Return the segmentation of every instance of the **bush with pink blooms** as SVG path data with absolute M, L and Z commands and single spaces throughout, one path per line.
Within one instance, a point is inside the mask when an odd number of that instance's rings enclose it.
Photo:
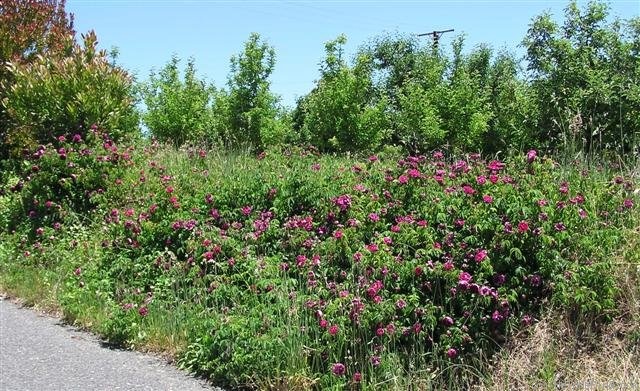
M 54 145 L 39 148 L 31 158 L 34 166 L 12 190 L 23 195 L 19 221 L 14 227 L 14 263 L 19 264 L 31 254 L 57 251 L 54 243 L 43 248 L 42 239 L 54 231 L 71 239 L 60 242 L 98 255 L 70 262 L 61 301 L 69 318 L 79 317 L 86 299 L 101 305 L 105 320 L 97 327 L 114 342 L 137 345 L 149 340 L 167 319 L 182 319 L 178 330 L 187 340 L 180 353 L 180 365 L 227 385 L 266 388 L 303 378 L 305 387 L 321 389 L 333 387 L 369 388 L 430 375 L 435 370 L 452 371 L 465 365 L 476 365 L 520 329 L 531 325 L 545 306 L 556 305 L 596 323 L 614 315 L 616 288 L 610 257 L 623 240 L 622 229 L 638 221 L 636 185 L 632 177 L 590 170 L 566 169 L 534 151 L 502 161 L 473 155 L 447 156 L 438 151 L 428 156 L 395 157 L 391 154 L 358 159 L 321 156 L 307 150 L 268 151 L 258 156 L 224 155 L 196 149 L 173 151 L 156 146 L 121 149 L 96 130 L 91 147 L 69 135 Z M 90 233 L 88 243 L 72 243 L 73 225 L 82 224 Z

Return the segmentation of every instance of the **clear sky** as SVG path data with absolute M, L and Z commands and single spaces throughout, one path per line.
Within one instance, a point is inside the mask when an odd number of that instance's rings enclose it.
M 160 69 L 174 53 L 184 60 L 193 55 L 200 76 L 220 87 L 224 86 L 228 76 L 230 56 L 241 51 L 251 32 L 257 32 L 276 49 L 276 65 L 272 78 L 272 91 L 281 96 L 283 104 L 294 105 L 295 98 L 310 92 L 318 75 L 318 65 L 324 56 L 324 43 L 343 33 L 348 37 L 347 54 L 352 55 L 359 46 L 376 36 L 386 32 L 396 32 L 414 34 L 453 28 L 455 32 L 442 36 L 441 45 L 449 45 L 454 35 L 465 33 L 468 47 L 486 42 L 496 49 L 506 48 L 518 55 L 523 53 L 517 46 L 524 36 L 533 17 L 548 9 L 560 21 L 567 1 L 551 0 L 452 0 L 448 1 L 414 0 L 383 1 L 379 0 L 240 0 L 67 0 L 67 11 L 74 14 L 76 31 L 81 34 L 91 29 L 96 31 L 101 49 L 117 47 L 120 53 L 118 63 L 136 75 L 139 80 L 146 79 L 151 69 Z M 640 0 L 615 0 L 609 2 L 612 14 L 625 19 L 640 15 Z

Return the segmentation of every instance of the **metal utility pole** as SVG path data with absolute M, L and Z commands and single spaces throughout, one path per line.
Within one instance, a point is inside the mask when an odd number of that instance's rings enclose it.
M 437 50 L 440 37 L 445 33 L 454 31 L 454 29 L 449 29 L 447 30 L 435 31 L 427 33 L 418 34 L 418 37 L 427 36 L 432 36 L 433 40 L 433 50 Z

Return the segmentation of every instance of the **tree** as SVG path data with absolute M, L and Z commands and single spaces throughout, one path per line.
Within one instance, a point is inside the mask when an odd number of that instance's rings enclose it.
M 227 132 L 223 136 L 227 143 L 233 146 L 248 145 L 257 149 L 261 149 L 268 145 L 277 143 L 283 139 L 287 130 L 278 119 L 278 99 L 270 90 L 269 78 L 273 71 L 275 64 L 275 50 L 265 42 L 261 40 L 259 34 L 253 32 L 244 46 L 243 52 L 231 58 L 231 70 L 228 80 L 229 90 L 226 105 L 229 126 Z
M 207 86 L 206 82 L 197 78 L 194 58 L 189 59 L 186 66 L 183 80 L 180 76 L 179 64 L 180 60 L 174 55 L 157 75 L 152 72 L 147 83 L 143 84 L 141 90 L 143 100 L 146 106 L 146 111 L 143 115 L 143 122 L 155 137 L 162 141 L 169 141 L 179 146 L 188 141 L 193 142 L 211 141 L 216 137 L 212 132 L 212 113 L 211 104 L 216 92 L 214 86 Z
M 640 58 L 638 54 L 638 18 L 625 22 L 616 19 L 610 22 L 608 5 L 598 1 L 591 1 L 581 10 L 574 0 L 565 8 L 565 19 L 562 26 L 555 22 L 547 12 L 533 19 L 523 43 L 527 51 L 528 68 L 538 112 L 536 127 L 540 131 L 538 138 L 550 140 L 551 144 L 587 151 L 614 149 L 623 152 L 631 150 L 637 143 L 636 138 L 639 130 L 640 104 L 638 89 L 640 82 Z
M 354 67 L 349 67 L 343 59 L 343 46 L 346 42 L 345 36 L 341 36 L 325 45 L 326 57 L 320 68 L 321 78 L 312 92 L 303 100 L 304 120 L 301 133 L 314 145 L 324 151 L 363 151 L 376 149 L 380 146 L 387 135 L 388 121 L 385 113 L 387 105 L 386 99 L 375 99 L 375 92 L 371 77 L 372 73 L 371 59 L 364 55 L 359 56 Z

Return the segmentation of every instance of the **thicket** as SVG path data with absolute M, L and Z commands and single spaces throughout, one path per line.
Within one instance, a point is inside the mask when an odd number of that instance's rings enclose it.
M 2 141 L 5 158 L 8 151 L 18 151 L 21 145 L 47 141 L 49 128 L 89 126 L 94 122 L 116 129 L 135 129 L 136 114 L 131 103 L 140 99 L 146 104 L 141 118 L 152 136 L 179 146 L 184 144 L 221 145 L 235 149 L 248 147 L 258 151 L 285 144 L 312 145 L 324 152 L 375 151 L 392 144 L 414 154 L 445 146 L 451 150 L 493 152 L 534 147 L 552 151 L 637 153 L 640 128 L 640 19 L 611 19 L 606 4 L 594 0 L 581 9 L 574 1 L 566 7 L 563 23 L 545 13 L 533 19 L 522 42 L 527 54 L 522 62 L 507 51 L 496 51 L 485 44 L 467 50 L 463 37 L 457 37 L 449 48 L 429 45 L 412 36 L 396 34 L 375 38 L 361 47 L 350 62 L 344 54 L 345 36 L 327 42 L 316 86 L 292 108 L 282 108 L 268 81 L 276 65 L 274 49 L 257 34 L 251 34 L 242 51 L 231 58 L 226 88 L 218 88 L 197 76 L 194 60 L 190 59 L 183 71 L 176 56 L 138 88 L 135 97 L 126 73 L 99 54 L 89 60 L 95 47 L 75 48 L 68 42 L 72 29 L 60 6 L 41 1 L 34 14 L 15 11 L 25 2 L 16 1 L 14 6 L 3 9 L 4 26 L 18 26 L 30 17 L 34 24 L 52 26 L 41 31 L 30 41 L 9 29 L 3 29 L 3 59 L 12 65 L 3 67 Z M 99 89 L 109 97 L 104 104 L 90 95 Z M 70 57 L 75 56 L 75 69 L 64 68 Z M 83 74 L 78 71 L 78 61 L 85 61 Z

